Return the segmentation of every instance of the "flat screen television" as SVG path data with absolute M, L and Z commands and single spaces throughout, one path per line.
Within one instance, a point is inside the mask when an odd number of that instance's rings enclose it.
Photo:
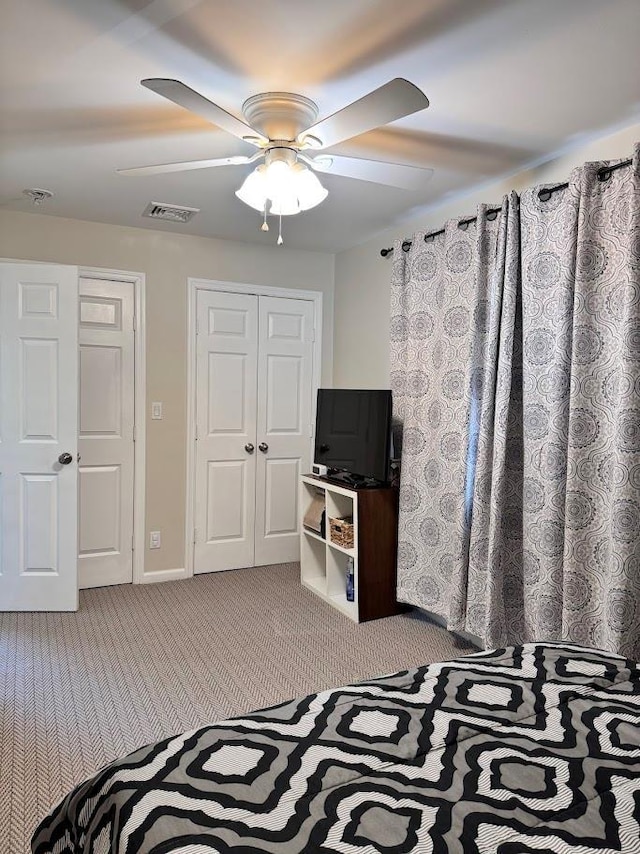
M 347 473 L 356 480 L 362 478 L 387 483 L 389 478 L 392 402 L 391 390 L 318 389 L 314 462 L 328 467 L 330 476 L 340 473 Z

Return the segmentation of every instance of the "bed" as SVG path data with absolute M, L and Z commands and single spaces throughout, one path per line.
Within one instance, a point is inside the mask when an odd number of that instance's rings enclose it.
M 571 645 L 549 643 L 527 645 L 480 653 L 317 694 L 191 731 L 143 748 L 111 764 L 72 791 L 37 828 L 32 841 L 33 854 L 247 854 L 251 852 L 343 852 L 347 854 L 382 852 L 499 852 L 505 854 L 640 852 L 640 671 L 637 664 L 611 654 Z

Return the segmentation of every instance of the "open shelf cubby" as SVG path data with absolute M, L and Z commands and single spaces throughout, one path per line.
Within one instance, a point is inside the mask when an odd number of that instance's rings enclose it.
M 400 613 L 403 609 L 395 600 L 397 547 L 397 489 L 390 487 L 347 487 L 310 475 L 304 475 L 301 484 L 301 516 L 303 520 L 318 491 L 324 496 L 325 522 L 325 537 L 301 524 L 301 583 L 356 623 Z M 329 518 L 352 519 L 354 530 L 353 548 L 348 548 L 331 541 Z M 353 601 L 347 600 L 347 581 L 348 567 L 353 562 L 354 586 Z

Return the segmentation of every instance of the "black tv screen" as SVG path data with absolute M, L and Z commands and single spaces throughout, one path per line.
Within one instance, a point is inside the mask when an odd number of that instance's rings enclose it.
M 318 392 L 314 463 L 351 474 L 384 482 L 388 481 L 391 428 L 392 400 L 391 390 L 320 389 Z

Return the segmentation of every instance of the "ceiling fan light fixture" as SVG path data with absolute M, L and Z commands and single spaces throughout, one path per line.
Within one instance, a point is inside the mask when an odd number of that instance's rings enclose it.
M 261 212 L 267 210 L 273 215 L 290 216 L 315 207 L 327 197 L 328 192 L 313 173 L 303 164 L 295 162 L 291 163 L 280 157 L 272 157 L 269 162 L 258 167 L 248 175 L 242 185 L 236 192 L 236 196 L 247 205 Z
M 255 146 L 257 150 L 252 156 L 238 155 L 131 168 L 117 171 L 130 175 L 156 175 L 224 166 L 240 166 L 264 157 L 264 163 L 247 176 L 235 194 L 243 202 L 263 215 L 262 231 L 268 231 L 267 215 L 290 216 L 317 206 L 329 195 L 315 174 L 316 170 L 323 172 L 333 167 L 333 174 L 413 190 L 419 172 L 417 167 L 335 155 L 306 156 L 306 150 L 321 151 L 425 109 L 430 104 L 426 95 L 412 83 L 402 78 L 393 79 L 339 110 L 318 121 L 318 106 L 310 99 L 300 94 L 284 92 L 259 93 L 248 98 L 241 107 L 244 121 L 179 81 L 165 78 L 151 78 L 140 81 L 145 88 L 181 107 L 197 114 L 229 134 Z M 47 192 L 35 190 L 28 194 Z M 282 243 L 281 228 L 278 243 Z

